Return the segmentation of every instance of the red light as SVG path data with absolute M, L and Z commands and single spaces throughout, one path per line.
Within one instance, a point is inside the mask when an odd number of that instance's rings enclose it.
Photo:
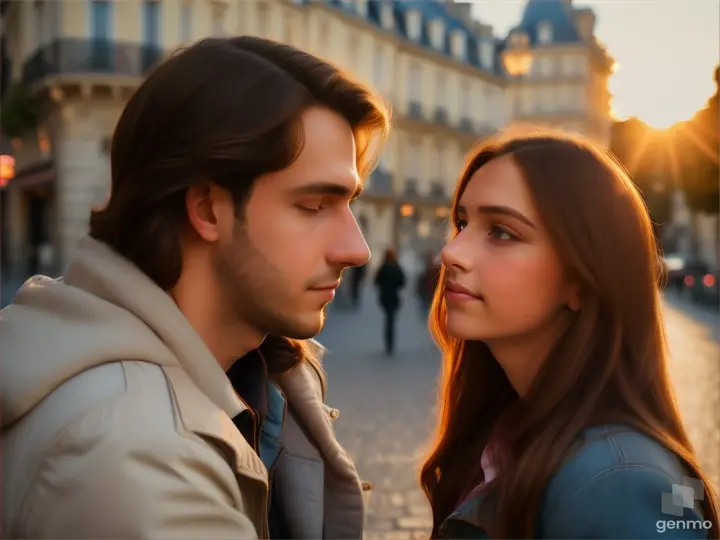
M 714 275 L 710 274 L 706 274 L 703 278 L 703 285 L 706 287 L 710 288 L 714 286 L 716 282 L 716 279 Z
M 688 287 L 693 287 L 695 283 L 695 279 L 693 276 L 689 275 L 686 275 L 684 279 L 684 284 Z

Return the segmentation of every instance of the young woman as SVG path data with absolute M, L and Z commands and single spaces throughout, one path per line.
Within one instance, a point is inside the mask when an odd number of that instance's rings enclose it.
M 496 140 L 473 152 L 458 183 L 452 209 L 455 231 L 442 253 L 443 270 L 431 313 L 431 328 L 444 356 L 440 418 L 434 447 L 422 469 L 421 483 L 433 509 L 433 538 L 718 538 L 718 498 L 700 468 L 676 408 L 669 377 L 659 289 L 662 273 L 648 212 L 631 180 L 612 158 L 583 139 L 550 132 Z

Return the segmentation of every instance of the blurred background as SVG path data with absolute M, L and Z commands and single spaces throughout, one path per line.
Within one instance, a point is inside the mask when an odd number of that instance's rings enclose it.
M 416 482 L 417 465 L 431 426 L 439 359 L 427 333 L 421 299 L 416 299 L 426 259 L 438 253 L 446 234 L 450 200 L 465 154 L 474 142 L 516 124 L 550 125 L 585 134 L 612 150 L 628 169 L 649 205 L 670 277 L 665 306 L 678 400 L 703 464 L 716 476 L 720 470 L 720 319 L 718 315 L 719 173 L 718 63 L 720 54 L 720 4 L 715 0 L 574 1 L 570 0 L 481 0 L 471 3 L 443 0 L 0 0 L 0 241 L 2 306 L 7 303 L 25 278 L 37 272 L 59 276 L 85 231 L 90 207 L 102 204 L 108 195 L 110 138 L 123 106 L 150 68 L 176 48 L 206 36 L 253 34 L 294 44 L 333 61 L 383 94 L 395 110 L 393 134 L 354 211 L 375 255 L 353 289 L 345 288 L 333 306 L 321 339 L 329 349 L 330 401 L 344 412 L 336 427 L 341 440 L 357 458 L 362 476 L 375 483 L 367 538 L 425 538 L 429 516 Z M 397 354 L 389 359 L 382 354 L 381 314 L 370 281 L 385 248 L 397 247 L 403 269 L 411 277 L 398 324 Z

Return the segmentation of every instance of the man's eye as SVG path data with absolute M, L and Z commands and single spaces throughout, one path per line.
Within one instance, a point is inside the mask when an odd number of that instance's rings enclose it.
M 302 211 L 308 213 L 315 214 L 319 213 L 322 209 L 324 207 L 320 206 L 312 206 L 298 205 L 298 208 Z

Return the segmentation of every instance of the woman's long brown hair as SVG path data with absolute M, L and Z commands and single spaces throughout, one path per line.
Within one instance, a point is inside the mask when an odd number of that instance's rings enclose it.
M 492 141 L 471 152 L 454 194 L 452 213 L 454 222 L 458 202 L 472 175 L 486 163 L 501 156 L 511 155 L 521 170 L 555 248 L 571 277 L 581 283 L 581 310 L 543 364 L 528 394 L 520 401 L 489 349 L 483 343 L 457 340 L 447 334 L 443 268 L 430 315 L 430 329 L 443 354 L 439 421 L 432 449 L 421 471 L 421 484 L 433 509 L 433 537 L 438 537 L 440 525 L 453 510 L 468 480 L 468 471 L 475 470 L 497 416 L 511 408 L 519 413 L 508 428 L 505 441 L 514 459 L 513 466 L 502 470 L 490 487 L 495 503 L 491 536 L 495 538 L 534 538 L 538 511 L 545 488 L 581 430 L 594 424 L 619 423 L 632 426 L 660 443 L 687 464 L 688 473 L 703 481 L 707 491 L 703 504 L 704 519 L 714 523 L 709 537 L 718 538 L 718 498 L 698 463 L 677 408 L 667 366 L 668 355 L 660 300 L 661 265 L 648 211 L 637 190 L 617 160 L 584 139 L 548 131 Z

